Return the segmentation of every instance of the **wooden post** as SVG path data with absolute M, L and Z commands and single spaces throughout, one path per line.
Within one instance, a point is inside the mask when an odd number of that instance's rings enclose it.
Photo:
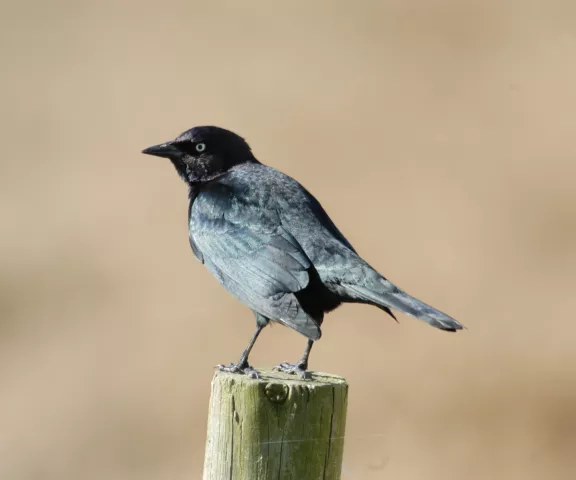
M 347 401 L 348 385 L 342 377 L 321 373 L 312 373 L 310 379 L 302 380 L 294 376 L 276 372 L 258 370 L 259 380 L 251 379 L 244 375 L 217 372 L 213 378 L 209 414 L 203 480 L 320 480 L 339 480 L 341 476 Z

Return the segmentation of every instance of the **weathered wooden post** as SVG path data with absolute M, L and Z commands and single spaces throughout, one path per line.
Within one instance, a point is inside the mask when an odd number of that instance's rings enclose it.
M 217 372 L 213 378 L 209 414 L 203 480 L 320 480 L 336 480 L 341 478 L 348 386 L 342 377 L 321 373 L 312 373 L 310 379 L 304 380 L 283 373 L 259 370 L 259 380 L 236 374 Z

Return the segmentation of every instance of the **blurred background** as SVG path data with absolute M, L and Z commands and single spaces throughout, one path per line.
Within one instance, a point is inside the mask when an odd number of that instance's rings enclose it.
M 461 320 L 470 329 L 454 336 L 400 315 L 398 325 L 376 308 L 348 305 L 328 316 L 322 339 L 312 352 L 311 369 L 341 374 L 351 382 L 343 479 L 576 479 L 576 411 L 575 283 L 576 251 L 576 63 L 576 3 L 570 0 L 392 0 L 291 2 L 91 1 L 3 1 L 0 7 L 2 157 L 0 161 L 0 476 L 1 480 L 141 480 L 201 478 L 209 391 L 214 364 L 236 361 L 254 329 L 253 315 L 222 288 L 193 256 L 187 240 L 187 191 L 167 160 L 140 155 L 143 148 L 170 139 L 193 125 L 214 124 L 237 131 L 251 143 L 257 158 L 297 178 L 317 196 L 354 246 L 380 271 L 406 290 Z M 262 368 L 300 357 L 306 339 L 278 325 L 264 331 L 250 359 Z

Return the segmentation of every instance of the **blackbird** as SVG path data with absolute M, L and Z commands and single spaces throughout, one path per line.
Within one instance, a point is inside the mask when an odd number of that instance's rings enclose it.
M 362 259 L 330 218 L 316 198 L 293 178 L 258 161 L 245 140 L 233 132 L 214 126 L 199 126 L 186 131 L 171 141 L 147 148 L 143 153 L 169 159 L 189 189 L 189 241 L 195 255 L 226 289 L 254 312 L 257 326 L 247 347 L 236 364 L 219 365 L 221 370 L 258 376 L 248 362 L 248 356 L 260 332 L 270 321 L 280 323 L 301 333 L 308 339 L 303 357 L 295 364 L 281 363 L 276 369 L 306 377 L 309 354 L 314 342 L 320 338 L 324 315 L 344 303 L 361 303 L 376 306 L 395 318 L 391 309 L 410 315 L 439 329 L 452 332 L 462 329 L 463 325 L 446 314 L 409 295 L 392 283 Z

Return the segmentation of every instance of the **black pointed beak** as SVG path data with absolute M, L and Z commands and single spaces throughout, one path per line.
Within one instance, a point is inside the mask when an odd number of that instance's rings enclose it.
M 147 148 L 142 151 L 143 154 L 151 155 L 160 157 L 169 158 L 175 157 L 181 155 L 181 151 L 170 142 L 165 143 L 153 146 Z

